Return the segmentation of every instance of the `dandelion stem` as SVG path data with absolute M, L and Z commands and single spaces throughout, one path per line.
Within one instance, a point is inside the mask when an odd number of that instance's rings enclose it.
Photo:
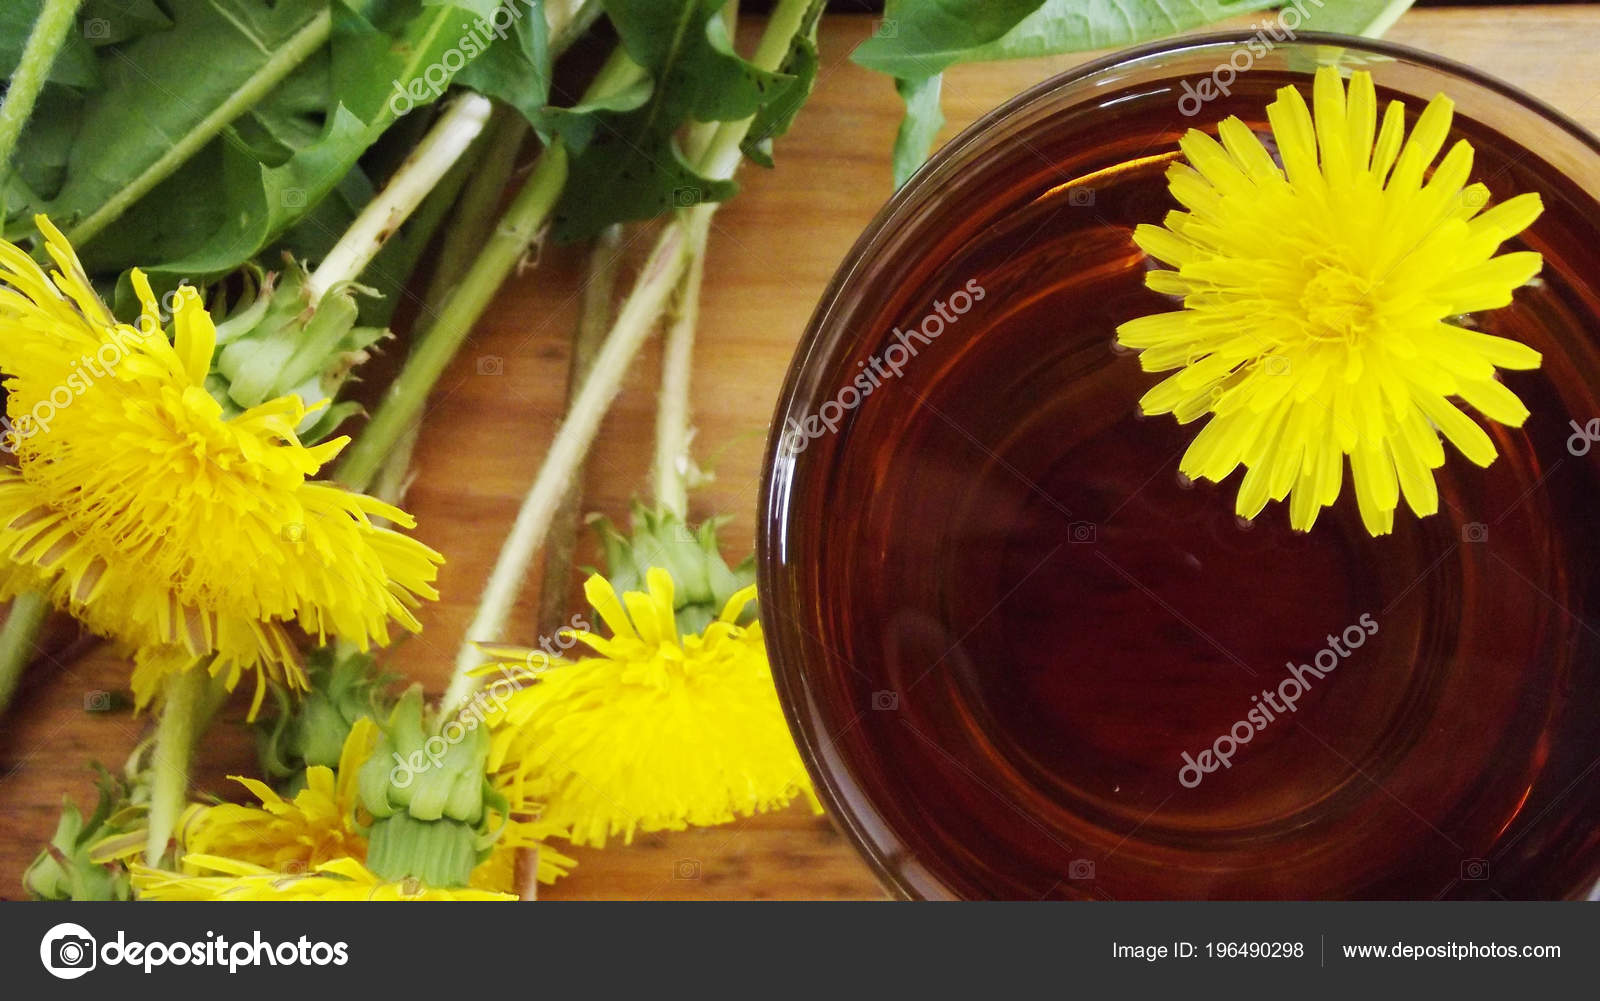
M 549 53 L 552 61 L 563 55 L 572 44 L 592 27 L 603 11 L 601 0 L 567 0 L 563 3 L 546 3 L 547 22 L 549 29 Z
M 160 710 L 151 762 L 152 777 L 146 848 L 146 864 L 160 867 L 186 801 L 190 765 L 196 740 L 208 713 L 210 675 L 197 665 L 169 677 L 165 684 L 163 703 Z
M 420 425 L 412 425 L 394 444 L 364 491 L 385 502 L 397 506 L 403 506 L 406 494 L 411 484 L 411 464 L 420 435 Z
M 394 445 L 419 418 L 431 390 L 499 288 L 538 233 L 564 187 L 567 174 L 567 154 L 559 142 L 543 151 L 532 173 L 469 271 L 445 302 L 439 315 L 417 340 L 403 368 L 385 394 L 375 414 L 346 453 L 337 473 L 338 479 L 355 490 L 365 489 Z
M 395 443 L 419 420 L 429 393 L 498 290 L 539 233 L 566 184 L 568 157 L 564 146 L 558 141 L 541 152 L 530 176 L 457 288 L 445 301 L 438 316 L 419 334 L 403 369 L 390 386 L 373 417 L 346 452 L 338 472 L 338 479 L 355 490 L 365 489 Z M 619 46 L 584 95 L 586 102 L 630 85 L 644 71 L 628 59 Z
M 1371 19 L 1361 31 L 1362 36 L 1372 38 L 1378 38 L 1384 35 L 1412 5 L 1415 0 L 1392 0 L 1389 4 L 1375 15 Z
M 452 221 L 441 241 L 432 276 L 423 297 L 420 315 L 431 320 L 439 315 L 449 295 L 461 282 L 472 266 L 477 255 L 492 236 L 507 187 L 514 175 L 521 150 L 531 129 L 520 112 L 508 105 L 496 103 L 484 132 L 482 159 L 475 167 L 452 212 Z
M 687 518 L 688 471 L 690 467 L 690 392 L 694 339 L 698 321 L 699 299 L 704 273 L 707 228 L 700 231 L 700 238 L 689 247 L 689 263 L 677 293 L 674 318 L 664 338 L 661 379 L 655 428 L 655 452 L 652 477 L 657 503 L 682 518 Z M 695 123 L 688 131 L 684 144 L 685 155 L 694 163 L 706 156 L 716 138 L 719 122 Z M 734 33 L 738 12 L 738 0 L 728 0 L 721 12 L 730 36 Z
M 381 193 L 367 204 L 309 278 L 305 289 L 311 303 L 317 303 L 332 286 L 358 278 L 392 235 L 471 146 L 488 122 L 492 105 L 488 98 L 469 92 L 455 99 L 388 181 Z
M 31 591 L 20 594 L 13 600 L 3 628 L 0 632 L 0 715 L 4 714 L 17 690 L 23 673 L 35 654 L 35 641 L 51 607 L 43 592 Z
M 47 80 L 56 57 L 74 23 L 81 0 L 46 0 L 25 44 L 19 63 L 10 78 L 3 102 L 0 106 L 0 182 L 9 176 L 10 160 L 20 136 L 32 114 L 37 98 Z
M 505 540 L 472 622 L 468 626 L 442 706 L 447 714 L 470 697 L 477 680 L 471 673 L 482 660 L 474 643 L 499 641 L 533 557 L 539 551 L 573 472 L 586 454 L 635 354 L 664 312 L 685 271 L 698 229 L 708 227 L 714 205 L 699 205 L 681 212 L 664 227 L 633 289 L 623 305 L 593 368 L 557 434 Z M 762 70 L 777 70 L 788 52 L 794 35 L 800 29 L 811 0 L 780 0 L 768 21 L 752 62 Z M 742 156 L 740 146 L 754 117 L 720 124 L 697 166 L 701 173 L 714 178 L 730 179 Z
M 484 150 L 455 206 L 452 221 L 443 238 L 432 277 L 422 302 L 419 324 L 438 322 L 448 298 L 487 249 L 502 199 L 530 127 L 519 110 L 494 102 L 479 142 Z M 367 446 L 358 444 L 351 451 L 363 454 L 350 468 L 367 479 L 357 487 L 363 489 L 379 477 L 390 491 L 405 484 L 419 431 L 419 420 L 401 421 L 386 419 L 378 430 L 390 439 Z M 570 0 L 545 5 L 550 32 L 550 59 L 558 59 L 596 21 L 602 10 L 597 0 Z M 442 373 L 443 365 L 435 371 L 419 373 L 410 389 L 424 399 Z M 432 368 L 436 359 L 426 355 L 421 359 Z M 376 437 L 370 424 L 361 437 Z M 467 318 L 467 329 L 476 322 L 476 315 Z M 464 333 L 455 339 L 454 349 L 464 340 Z M 374 463 L 369 472 L 358 467 Z M 417 341 L 427 336 L 426 327 Z
M 328 40 L 331 30 L 331 12 L 323 9 L 273 53 L 268 60 L 226 99 L 177 140 L 170 149 L 69 232 L 68 239 L 75 247 L 84 245 L 219 134 L 226 126 L 258 103 L 275 87 Z
M 690 432 L 690 390 L 694 342 L 698 318 L 708 226 L 700 226 L 693 233 L 694 241 L 687 247 L 688 263 L 677 291 L 676 313 L 664 339 L 661 382 L 655 431 L 655 455 L 653 479 L 657 503 L 681 518 L 687 517 L 687 500 Z M 715 206 L 704 206 L 707 215 Z
M 444 304 L 492 233 L 502 194 L 514 172 L 517 156 L 530 129 L 520 113 L 505 104 L 495 104 L 478 144 L 482 150 L 468 166 L 471 176 L 453 203 L 451 224 L 444 233 L 429 284 L 420 304 L 419 317 L 438 318 Z M 421 433 L 420 422 L 414 422 L 391 444 L 367 490 L 389 503 L 400 505 L 411 480 L 412 459 Z
M 593 242 L 588 259 L 586 280 L 582 291 L 578 321 L 573 334 L 568 378 L 569 408 L 594 365 L 595 358 L 613 322 L 613 301 L 621 257 L 621 225 L 612 225 L 601 232 Z M 569 582 L 579 534 L 585 463 L 578 464 L 554 515 L 545 546 L 545 566 L 536 621 L 540 636 L 553 635 L 565 622 L 568 611 Z
M 543 543 L 556 510 L 620 386 L 633 357 L 662 315 L 682 268 L 686 244 L 684 224 L 676 220 L 662 231 L 636 286 L 621 311 L 557 434 L 508 534 L 460 650 L 443 705 L 446 716 L 469 697 L 477 681 L 470 673 L 481 661 L 473 640 L 491 641 L 499 639 L 519 592 L 530 561 Z

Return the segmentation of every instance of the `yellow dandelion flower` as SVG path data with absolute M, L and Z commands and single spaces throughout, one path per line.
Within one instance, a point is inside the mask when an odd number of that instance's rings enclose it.
M 343 438 L 308 447 L 295 434 L 310 408 L 295 396 L 283 396 L 229 417 L 206 388 L 217 332 L 194 289 L 178 291 L 170 341 L 150 284 L 136 269 L 131 280 L 144 309 L 137 326 L 119 323 L 95 293 L 68 242 L 45 218 L 37 220 L 58 270 L 47 276 L 20 248 L 0 240 L 0 371 L 5 374 L 7 420 L 0 442 L 19 462 L 0 471 L 0 598 L 38 589 L 94 630 L 137 650 L 133 686 L 140 706 L 150 701 L 163 676 L 201 661 L 232 687 L 246 669 L 257 672 L 256 709 L 266 674 L 303 688 L 291 626 L 323 641 L 336 636 L 362 648 L 389 642 L 391 625 L 419 629 L 413 609 L 433 592 L 439 554 L 375 520 L 413 527 L 409 515 L 375 499 L 311 478 L 347 444 Z
M 258 865 L 280 872 L 307 871 L 322 863 L 344 857 L 365 858 L 367 840 L 358 826 L 356 811 L 359 802 L 358 773 L 376 741 L 378 727 L 370 717 L 358 718 L 343 746 L 337 772 L 322 765 L 307 768 L 305 787 L 288 801 L 260 780 L 231 776 L 260 801 L 260 806 L 226 804 L 193 807 L 180 826 L 187 867 L 189 856 L 218 856 Z
M 445 889 L 429 887 L 414 880 L 384 881 L 354 858 L 338 858 L 316 866 L 303 874 L 279 872 L 256 864 L 218 856 L 189 855 L 185 861 L 196 873 L 174 873 L 138 865 L 131 867 L 131 881 L 138 899 L 149 901 L 267 901 L 286 900 L 359 901 L 516 901 L 515 894 L 472 888 Z
M 542 653 L 493 647 L 485 651 L 512 671 L 521 667 L 530 683 L 510 695 L 502 712 L 495 714 L 489 768 L 494 785 L 515 808 L 542 809 L 541 822 L 577 844 L 598 846 L 617 834 L 630 842 L 635 832 L 720 824 L 739 816 L 786 806 L 800 796 L 821 812 L 778 703 L 759 623 L 741 628 L 738 617 L 756 594 L 753 586 L 738 591 L 703 633 L 680 635 L 674 611 L 674 584 L 668 572 L 652 567 L 645 576 L 648 593 L 626 592 L 620 599 L 610 583 L 598 573 L 586 581 L 585 594 L 611 632 L 609 637 L 583 631 L 568 633 L 596 654 L 528 673 L 525 664 L 543 665 Z
M 517 892 L 518 885 L 516 869 L 518 851 L 531 851 L 536 864 L 535 877 L 539 883 L 550 884 L 569 874 L 577 864 L 576 860 L 551 847 L 545 839 L 557 833 L 539 816 L 506 818 L 492 810 L 488 822 L 491 830 L 505 824 L 488 857 L 473 869 L 469 882 L 473 888 L 503 892 Z
M 1390 532 L 1400 495 L 1418 517 L 1436 513 L 1438 497 L 1433 471 L 1445 462 L 1440 434 L 1469 459 L 1487 467 L 1498 453 L 1488 434 L 1451 398 L 1504 425 L 1520 426 L 1529 411 L 1497 378 L 1497 369 L 1536 369 L 1541 355 L 1522 343 L 1466 329 L 1451 318 L 1504 306 L 1542 267 L 1539 253 L 1495 254 L 1500 245 L 1529 226 L 1543 209 L 1538 194 L 1522 194 L 1486 210 L 1488 189 L 1469 182 L 1474 150 L 1464 139 L 1433 165 L 1449 134 L 1454 105 L 1442 94 L 1431 101 L 1406 139 L 1402 102 L 1390 102 L 1379 127 L 1374 83 L 1367 72 L 1354 72 L 1347 92 L 1336 69 L 1324 67 L 1314 76 L 1312 113 L 1295 87 L 1283 87 L 1267 110 L 1282 168 L 1243 122 L 1231 117 L 1219 123 L 1220 142 L 1192 129 L 1180 143 L 1188 163 L 1169 167 L 1169 189 L 1186 211 L 1172 211 L 1161 226 L 1140 225 L 1133 238 L 1149 255 L 1177 268 L 1148 274 L 1151 289 L 1183 297 L 1183 309 L 1135 319 L 1118 328 L 1118 343 L 1138 351 L 1145 371 L 1178 370 L 1143 396 L 1141 410 L 1189 422 L 1211 415 L 1182 458 L 1182 473 L 1219 482 L 1241 465 L 1246 468 L 1237 499 L 1237 514 L 1253 519 L 1269 500 L 1289 500 L 1291 525 L 1305 531 L 1339 497 L 1346 455 L 1362 520 L 1373 536 Z
M 467 892 L 385 882 L 366 868 L 369 816 L 359 813 L 359 772 L 377 742 L 378 727 L 370 717 L 362 717 L 355 722 L 342 748 L 337 771 L 320 765 L 307 768 L 305 788 L 289 801 L 258 780 L 233 776 L 260 801 L 260 806 L 236 804 L 192 805 L 178 827 L 182 843 L 177 873 L 134 866 L 134 886 L 143 899 L 479 899 L 452 895 Z M 542 843 L 548 827 L 538 820 L 492 816 L 489 825 L 501 835 L 487 858 L 473 869 L 470 882 L 472 889 L 489 893 L 481 899 L 496 899 L 515 893 L 514 855 L 519 848 L 537 850 L 539 880 L 548 884 L 567 874 L 576 862 Z M 142 832 L 130 840 L 143 845 Z M 320 873 L 326 880 L 306 880 Z

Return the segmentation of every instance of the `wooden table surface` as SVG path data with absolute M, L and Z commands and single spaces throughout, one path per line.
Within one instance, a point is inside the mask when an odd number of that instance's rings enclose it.
M 822 26 L 822 68 L 814 96 L 777 151 L 777 170 L 744 169 L 743 193 L 714 217 L 694 375 L 695 453 L 717 478 L 691 498 L 693 516 L 729 515 L 724 538 L 736 559 L 751 549 L 764 431 L 793 348 L 830 274 L 890 192 L 889 152 L 901 112 L 891 84 L 848 63 L 848 54 L 873 27 L 864 17 L 830 17 Z M 419 536 L 449 558 L 439 581 L 443 599 L 423 610 L 425 631 L 391 651 L 390 666 L 440 691 L 499 544 L 542 458 L 564 403 L 567 356 L 581 274 L 579 254 L 548 248 L 536 266 L 510 281 L 442 381 L 426 415 L 408 505 L 420 520 Z M 573 852 L 581 862 L 573 876 L 544 891 L 544 898 L 881 898 L 867 867 L 825 820 L 796 809 L 706 830 L 641 836 L 631 845 Z M 98 692 L 126 690 L 127 664 L 102 652 L 72 662 L 37 664 L 0 729 L 0 899 L 20 896 L 20 874 L 55 826 L 63 795 L 90 805 L 92 758 L 117 768 L 150 724 L 146 716 L 85 710 Z M 1600 133 L 1600 88 L 1589 67 L 1600 32 L 1600 4 L 1563 6 L 1411 11 L 1387 36 L 1480 68 L 1525 89 Z M 630 498 L 646 488 L 659 351 L 652 344 L 638 361 L 596 444 L 585 484 L 585 509 L 623 518 Z M 1092 56 L 1086 54 L 953 69 L 945 80 L 946 138 L 1013 94 Z M 238 700 L 204 740 L 196 784 L 223 792 L 227 773 L 254 773 L 254 755 Z M 515 620 L 521 641 L 534 640 L 535 569 Z M 587 541 L 579 563 L 595 561 Z

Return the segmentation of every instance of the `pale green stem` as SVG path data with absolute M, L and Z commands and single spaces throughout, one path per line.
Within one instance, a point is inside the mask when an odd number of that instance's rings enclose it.
M 484 128 L 492 107 L 488 98 L 469 92 L 455 99 L 376 196 L 364 208 L 306 281 L 306 293 L 311 303 L 317 303 L 328 290 L 339 283 L 356 280 L 391 237 L 468 150 Z
M 414 424 L 397 440 L 365 491 L 386 503 L 397 506 L 403 506 L 406 493 L 411 483 L 411 462 L 420 436 L 421 424 Z
M 496 132 L 486 137 L 491 143 L 458 212 L 458 220 L 447 235 L 434 285 L 430 289 L 424 305 L 440 307 L 444 295 L 435 296 L 440 285 L 451 287 L 466 269 L 466 259 L 461 257 L 459 268 L 443 266 L 455 261 L 468 237 L 475 252 L 487 235 L 488 218 L 478 218 L 496 208 L 520 145 L 529 130 L 525 119 L 514 109 L 496 104 L 479 94 L 468 90 L 455 99 L 389 180 L 378 197 L 369 202 L 309 278 L 306 291 L 313 303 L 337 283 L 356 279 L 398 229 L 492 123 Z M 550 3 L 546 8 L 553 59 L 565 51 L 597 13 L 584 3 Z M 508 158 L 504 176 L 495 179 L 501 157 Z
M 568 154 L 558 141 L 540 155 L 529 178 L 462 281 L 419 337 L 398 377 L 393 381 L 371 420 L 344 455 L 336 478 L 359 491 L 368 485 L 397 441 L 420 418 L 429 393 L 500 287 L 536 237 L 566 184 Z M 642 72 L 618 47 L 585 93 L 586 101 L 629 86 Z
M 621 256 L 621 225 L 608 226 L 594 239 L 588 258 L 585 282 L 581 295 L 578 320 L 573 331 L 568 377 L 568 403 L 569 409 L 593 365 L 612 323 L 613 301 Z M 566 624 L 568 589 L 579 538 L 586 463 L 579 463 L 553 516 L 545 545 L 544 571 L 535 620 L 540 636 L 552 635 Z
M 689 264 L 677 294 L 675 316 L 664 338 L 661 379 L 655 427 L 655 449 L 652 478 L 657 504 L 684 519 L 688 515 L 688 472 L 692 464 L 689 451 L 691 438 L 690 409 L 693 347 L 698 319 L 700 291 L 703 283 L 707 228 L 700 231 L 700 240 L 689 247 Z M 718 123 L 708 122 L 691 125 L 685 138 L 684 151 L 692 163 L 705 157 L 717 135 Z M 730 37 L 736 31 L 738 0 L 728 0 L 721 13 Z
M 503 191 L 513 172 L 520 147 L 530 129 L 519 111 L 506 105 L 496 104 L 480 140 L 482 151 L 470 165 L 471 176 L 452 207 L 452 224 L 444 234 L 430 281 L 422 300 L 419 316 L 436 317 L 490 236 Z M 397 506 L 401 504 L 411 479 L 411 463 L 421 432 L 420 422 L 412 422 L 388 450 L 368 489 L 377 497 Z
M 451 168 L 413 216 L 411 223 L 416 232 L 405 237 L 430 241 L 446 213 L 453 219 L 468 178 L 475 177 L 486 158 L 489 136 L 486 131 Z M 370 486 L 369 492 L 390 504 L 401 506 L 411 479 L 411 458 L 419 438 L 420 427 L 414 426 L 393 445 Z M 431 315 L 437 312 L 438 300 L 423 299 L 421 315 Z M 460 261 L 460 270 L 464 270 L 470 263 L 470 258 Z M 443 260 L 434 270 L 436 276 L 442 272 Z M 445 231 L 453 233 L 453 226 Z
M 146 865 L 160 866 L 187 800 L 189 772 L 196 740 L 208 717 L 210 676 L 202 667 L 193 666 L 166 679 L 150 766 L 152 775 L 146 848 Z
M 567 153 L 559 142 L 543 151 L 533 172 L 468 273 L 446 301 L 439 315 L 419 338 L 399 375 L 389 387 L 368 426 L 361 431 L 342 459 L 336 479 L 357 491 L 366 489 L 396 442 L 417 422 L 431 390 L 499 288 L 538 233 L 564 187 L 567 174 Z
M 1362 31 L 1363 37 L 1378 38 L 1384 35 L 1412 5 L 1415 0 L 1393 0 L 1385 8 L 1370 21 Z
M 69 242 L 80 246 L 95 236 L 219 134 L 227 125 L 261 101 L 268 93 L 328 40 L 331 30 L 331 13 L 324 9 L 273 53 L 267 61 L 224 101 L 184 134 L 170 149 L 68 233 Z
M 438 315 L 449 295 L 462 280 L 491 236 L 506 187 L 513 176 L 521 149 L 531 129 L 521 113 L 508 105 L 496 104 L 483 136 L 484 151 L 454 207 L 452 223 L 441 241 L 433 274 L 423 297 L 420 316 L 430 319 Z
M 432 277 L 422 300 L 419 343 L 428 335 L 426 325 L 440 317 L 450 294 L 461 283 L 489 242 L 505 188 L 513 173 L 520 150 L 531 129 L 522 114 L 510 106 L 495 103 L 478 141 L 484 149 L 455 207 L 452 222 L 443 237 Z M 383 496 L 391 495 L 397 501 L 409 479 L 411 459 L 420 431 L 415 418 L 407 424 L 386 417 L 377 430 L 391 439 L 355 449 L 363 454 L 359 466 L 376 460 L 378 468 L 370 473 L 353 466 Z M 547 3 L 551 59 L 559 57 L 591 26 L 601 12 L 598 1 Z M 410 356 L 435 371 L 418 373 L 410 390 L 425 397 L 443 370 L 432 351 Z M 373 434 L 371 425 L 363 431 L 362 441 Z
M 635 354 L 664 312 L 687 267 L 690 247 L 699 228 L 708 227 L 713 205 L 701 205 L 685 211 L 666 225 L 633 289 L 624 304 L 590 374 L 557 434 L 503 546 L 472 622 L 468 626 L 442 706 L 447 714 L 463 703 L 477 686 L 472 673 L 482 662 L 475 643 L 499 641 L 530 564 L 544 540 L 561 497 L 588 448 Z M 763 70 L 776 70 L 786 56 L 811 0 L 782 0 L 769 19 L 752 63 Z M 740 146 L 754 117 L 721 125 L 697 167 L 707 177 L 730 179 L 741 158 Z
M 594 79 L 586 89 L 579 103 L 584 104 L 589 103 L 599 97 L 618 93 L 630 87 L 642 77 L 644 72 L 641 66 L 633 62 L 622 47 L 618 46 L 601 66 Z
M 569 0 L 554 2 L 547 0 L 546 7 L 547 24 L 549 29 L 549 49 L 552 62 L 558 58 L 597 21 L 603 9 L 600 0 Z
M 508 535 L 470 625 L 442 704 L 446 718 L 471 695 L 477 681 L 470 672 L 482 662 L 473 640 L 493 641 L 499 638 L 518 595 L 531 558 L 541 546 L 560 501 L 623 381 L 629 364 L 661 316 L 682 272 L 686 253 L 685 225 L 675 221 L 663 230 L 645 266 L 640 281 L 621 310 L 588 376 L 560 428 Z
M 57 55 L 74 23 L 81 0 L 46 0 L 26 42 L 18 64 L 9 81 L 3 103 L 0 103 L 0 181 L 9 175 L 10 161 L 18 140 L 30 117 Z
M 690 468 L 690 389 L 694 344 L 703 276 L 708 226 L 699 226 L 692 233 L 694 240 L 687 249 L 688 265 L 677 292 L 676 313 L 664 339 L 661 384 L 657 408 L 653 481 L 657 500 L 662 507 L 685 519 L 688 513 L 688 472 Z M 706 206 L 707 215 L 715 206 Z
M 0 717 L 4 714 L 17 690 L 23 673 L 34 656 L 37 635 L 50 610 L 49 602 L 41 592 L 23 592 L 13 600 L 3 628 L 0 632 Z

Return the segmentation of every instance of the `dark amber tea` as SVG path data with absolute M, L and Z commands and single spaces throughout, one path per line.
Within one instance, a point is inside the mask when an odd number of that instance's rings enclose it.
M 1590 515 L 1600 494 L 1600 454 L 1588 429 L 1600 413 L 1600 164 L 1594 140 L 1544 107 L 1471 73 L 1395 47 L 1280 46 L 1192 116 L 1179 109 L 1182 86 L 1226 62 L 1234 42 L 1211 40 L 1134 54 L 1045 85 L 961 136 L 884 211 L 829 290 L 780 402 L 765 501 L 763 613 L 790 718 L 833 814 L 901 894 L 979 898 L 1555 898 L 1587 895 L 1600 871 L 1600 539 Z M 1369 536 L 1348 488 L 1307 534 L 1293 531 L 1281 502 L 1246 523 L 1233 514 L 1239 473 L 1219 485 L 1182 478 L 1178 460 L 1201 425 L 1138 414 L 1137 399 L 1161 378 L 1112 346 L 1119 323 L 1178 305 L 1144 285 L 1150 262 L 1130 234 L 1176 207 L 1164 176 L 1183 131 L 1235 115 L 1268 137 L 1264 109 L 1280 86 L 1309 86 L 1319 57 L 1370 69 L 1381 99 L 1404 99 L 1409 123 L 1437 91 L 1458 102 L 1452 137 L 1469 139 L 1492 202 L 1531 190 L 1544 198 L 1544 215 L 1507 248 L 1540 251 L 1544 270 L 1509 306 L 1457 321 L 1542 351 L 1542 368 L 1501 375 L 1532 413 L 1521 429 L 1484 422 L 1501 456 L 1483 469 L 1446 447 L 1438 514 L 1419 519 L 1402 505 L 1391 535 Z

